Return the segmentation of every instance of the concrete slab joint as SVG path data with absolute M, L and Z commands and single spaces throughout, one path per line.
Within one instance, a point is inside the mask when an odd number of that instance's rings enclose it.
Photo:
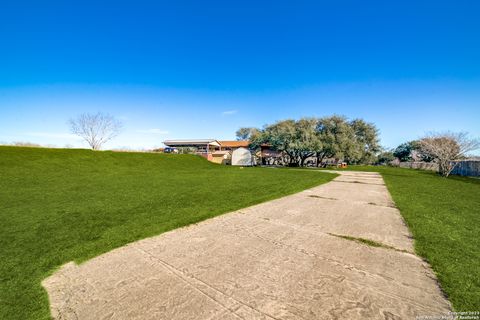
M 411 236 L 391 198 L 381 176 L 377 173 L 355 172 L 343 172 L 332 182 L 289 196 L 223 215 L 200 223 L 136 242 L 94 258 L 80 265 L 69 263 L 42 282 L 49 294 L 52 316 L 56 319 L 332 319 L 414 319 L 418 316 L 446 314 L 452 308 L 441 292 L 434 275 L 427 264 L 413 253 Z

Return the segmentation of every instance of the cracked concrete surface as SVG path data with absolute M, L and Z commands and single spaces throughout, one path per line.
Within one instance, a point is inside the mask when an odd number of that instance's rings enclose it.
M 323 319 L 413 319 L 421 315 L 437 315 L 451 311 L 450 304 L 442 294 L 428 265 L 414 254 L 410 235 L 379 174 L 358 172 L 343 172 L 334 181 L 296 194 L 227 214 L 187 227 L 136 242 L 94 258 L 80 265 L 68 263 L 42 283 L 49 293 L 52 316 L 57 319 Z M 406 252 L 369 246 L 330 235 L 329 233 L 373 240 Z

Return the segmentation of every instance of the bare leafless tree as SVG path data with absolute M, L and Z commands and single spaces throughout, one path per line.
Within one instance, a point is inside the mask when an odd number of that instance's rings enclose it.
M 464 132 L 457 133 L 449 132 L 444 132 L 442 133 L 432 133 L 428 134 L 419 141 L 421 151 L 435 159 L 439 166 L 439 172 L 442 176 L 447 177 L 455 167 L 460 159 L 465 158 L 469 152 L 480 148 L 480 141 L 477 139 L 473 139 L 469 137 L 468 133 Z
M 68 120 L 71 132 L 83 138 L 90 146 L 94 150 L 99 150 L 103 144 L 117 136 L 120 132 L 122 127 L 122 123 L 114 118 L 112 115 L 100 113 L 92 114 L 85 113 L 80 115 L 76 118 Z

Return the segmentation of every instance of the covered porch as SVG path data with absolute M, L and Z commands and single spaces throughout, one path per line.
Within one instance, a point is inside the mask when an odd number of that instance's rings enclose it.
M 221 145 L 217 140 L 213 139 L 180 139 L 176 140 L 167 140 L 163 142 L 166 146 L 174 148 L 193 148 L 197 151 L 194 152 L 210 161 L 214 160 L 213 159 L 212 154 L 216 151 L 220 150 Z

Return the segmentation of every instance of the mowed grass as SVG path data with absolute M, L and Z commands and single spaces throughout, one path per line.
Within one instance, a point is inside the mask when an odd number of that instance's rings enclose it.
M 82 150 L 0 147 L 0 319 L 49 319 L 48 296 L 41 286 L 41 281 L 61 265 L 72 260 L 80 262 L 130 242 L 190 224 L 237 209 L 296 192 L 328 181 L 336 175 L 307 171 L 293 171 L 265 168 L 244 168 L 216 165 L 193 155 L 177 155 L 101 152 Z
M 414 237 L 416 253 L 423 257 L 430 263 L 438 278 L 444 290 L 456 311 L 480 311 L 480 179 L 452 176 L 448 178 L 443 178 L 432 172 L 388 167 L 358 166 L 352 166 L 348 170 L 369 171 L 376 171 L 381 173 L 392 196 Z

